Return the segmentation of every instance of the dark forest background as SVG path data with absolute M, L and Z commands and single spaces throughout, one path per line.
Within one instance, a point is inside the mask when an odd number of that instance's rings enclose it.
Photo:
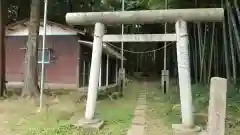
M 222 23 L 188 23 L 188 26 L 190 42 L 189 49 L 190 53 L 191 73 L 193 82 L 208 83 L 211 76 L 216 76 L 227 77 L 231 82 L 236 83 L 237 79 L 240 75 L 237 69 L 240 67 L 240 12 L 239 8 L 240 2 L 239 0 L 168 0 L 168 8 L 210 8 L 225 7 L 225 21 Z M 127 59 L 125 66 L 129 75 L 131 75 L 135 72 L 143 72 L 159 74 L 163 68 L 163 49 L 158 49 L 163 47 L 164 43 L 125 43 L 124 49 L 130 51 L 123 54 Z M 48 15 L 48 20 L 64 24 L 66 24 L 65 19 L 66 13 L 71 12 L 114 11 L 121 10 L 121 0 L 49 0 Z M 8 14 L 7 24 L 25 19 L 29 19 L 30 15 L 31 0 L 7 0 L 5 4 L 7 8 Z M 160 9 L 164 9 L 165 0 L 125 0 L 125 10 L 139 10 Z M 147 25 L 125 25 L 125 33 L 164 33 L 164 24 L 149 24 Z M 167 43 L 170 44 L 167 49 L 167 67 L 170 71 L 171 76 L 174 77 L 177 75 L 177 69 L 176 48 L 175 43 Z M 121 25 L 116 25 L 114 26 L 108 26 L 107 31 L 109 33 L 121 33 Z M 93 30 L 93 26 L 76 26 L 77 29 L 85 30 L 89 34 L 91 34 Z M 174 24 L 168 24 L 167 29 L 169 33 L 174 32 Z M 44 0 L 41 0 L 41 18 L 43 18 Z M 151 53 L 136 53 L 138 52 L 150 51 L 155 49 L 159 50 Z M 121 44 L 114 44 L 116 50 L 120 52 L 118 48 Z

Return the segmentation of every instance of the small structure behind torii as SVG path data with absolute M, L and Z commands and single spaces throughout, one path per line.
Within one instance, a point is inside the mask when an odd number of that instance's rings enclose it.
M 195 132 L 200 128 L 196 128 L 194 124 L 193 117 L 192 101 L 191 82 L 189 60 L 188 45 L 189 43 L 187 29 L 187 22 L 219 22 L 223 20 L 224 16 L 224 10 L 221 8 L 207 8 L 205 9 L 182 9 L 160 10 L 127 11 L 111 12 L 98 12 L 76 13 L 67 13 L 66 18 L 67 22 L 73 25 L 84 25 L 95 24 L 94 38 L 92 56 L 89 84 L 87 102 L 85 115 L 85 119 L 81 120 L 80 126 L 87 126 L 100 125 L 104 122 L 95 118 L 94 117 L 97 95 L 99 71 L 101 62 L 102 48 L 102 42 L 119 42 L 124 41 L 129 42 L 133 42 L 137 40 L 142 42 L 147 41 L 176 41 L 177 53 L 178 68 L 179 82 L 180 93 L 181 107 L 181 112 L 182 124 L 173 127 L 179 133 L 184 133 L 188 132 L 190 134 Z M 104 24 L 133 24 L 156 23 L 160 23 L 162 22 L 176 22 L 175 28 L 177 32 L 172 34 L 130 35 L 104 35 Z

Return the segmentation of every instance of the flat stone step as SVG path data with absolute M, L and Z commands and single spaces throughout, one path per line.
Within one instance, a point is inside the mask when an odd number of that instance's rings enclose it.
M 138 105 L 135 110 L 144 110 L 148 107 L 146 105 Z
M 135 116 L 133 119 L 132 124 L 138 124 L 145 125 L 146 123 L 145 116 Z
M 147 108 L 146 101 L 146 92 L 142 92 L 144 93 L 141 93 L 139 97 L 138 96 L 137 105 L 136 107 L 133 116 L 134 114 L 134 117 L 132 121 L 132 125 L 130 129 L 128 131 L 127 135 L 145 135 L 145 129 L 146 123 L 145 114 L 146 116 L 145 112 Z
M 134 115 L 135 116 L 145 116 L 145 109 L 143 110 L 135 110 Z
M 143 125 L 132 125 L 131 129 L 129 130 L 128 131 L 127 135 L 145 135 L 145 126 Z
M 141 101 L 141 100 L 136 103 L 139 105 L 146 105 L 148 103 L 145 101 Z

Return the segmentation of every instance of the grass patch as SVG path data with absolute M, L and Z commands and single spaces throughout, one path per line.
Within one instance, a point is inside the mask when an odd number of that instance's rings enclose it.
M 0 103 L 0 110 L 1 114 L 0 119 L 0 127 L 1 134 L 6 135 L 12 134 L 27 135 L 92 135 L 121 135 L 125 134 L 130 126 L 136 104 L 136 100 L 138 96 L 140 87 L 137 82 L 133 82 L 126 88 L 124 97 L 118 100 L 112 100 L 106 99 L 97 101 L 96 115 L 105 121 L 105 125 L 101 130 L 94 132 L 87 132 L 73 126 L 71 125 L 84 116 L 85 107 L 83 102 L 78 101 L 80 97 L 79 93 L 73 92 L 69 94 L 61 95 L 56 95 L 57 102 L 53 102 L 53 100 L 51 97 L 47 97 L 48 106 L 45 106 L 41 113 L 37 113 L 38 109 L 33 102 L 29 100 L 17 99 L 12 99 L 10 98 Z
M 162 121 L 167 127 L 171 128 L 171 125 L 174 123 L 178 123 L 180 122 L 179 118 L 180 114 L 179 97 L 177 94 L 176 88 L 172 87 L 171 88 L 168 93 L 170 93 L 165 95 L 164 95 L 162 91 L 159 87 L 159 86 L 155 84 L 155 86 L 153 86 L 150 88 L 149 89 L 147 97 L 147 100 L 148 106 L 150 110 L 149 112 L 152 117 L 161 118 Z
M 149 88 L 148 96 L 147 97 L 148 105 L 151 110 L 148 114 L 161 120 L 169 129 L 173 123 L 181 123 L 180 106 L 179 91 L 177 87 L 171 86 L 167 95 L 164 95 L 162 91 L 159 87 L 159 85 L 155 84 L 156 85 L 151 85 Z M 240 99 L 239 88 L 229 88 L 227 95 L 227 108 L 226 129 L 226 133 L 233 135 L 239 135 L 240 133 Z M 208 117 L 208 110 L 209 94 L 209 90 L 208 86 L 205 86 L 197 84 L 192 86 L 193 100 L 195 119 L 195 123 L 204 127 L 206 126 Z

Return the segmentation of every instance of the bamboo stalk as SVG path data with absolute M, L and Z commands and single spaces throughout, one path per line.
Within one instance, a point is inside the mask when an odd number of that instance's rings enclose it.
M 201 56 L 201 46 L 200 48 L 201 42 L 201 27 L 200 29 L 201 24 L 199 23 L 198 22 L 195 26 L 196 30 L 195 28 L 196 31 L 194 39 L 195 37 L 195 45 L 196 49 L 195 47 L 196 53 L 195 51 L 196 55 L 196 64 L 197 62 L 196 67 L 198 67 L 198 62 L 202 61 L 200 60 Z M 198 0 L 195 0 L 195 7 L 198 8 Z M 201 71 L 199 70 L 198 70 L 195 72 L 199 71 L 199 73 L 197 73 L 199 78 L 200 76 Z M 200 77 L 198 81 L 199 82 L 201 82 Z
M 200 76 L 199 80 L 201 83 L 202 79 L 202 74 L 201 76 L 202 72 L 201 70 L 202 70 L 201 64 L 202 58 L 202 46 L 201 48 L 202 44 L 202 39 L 201 24 L 199 23 L 197 24 L 198 34 L 198 41 L 199 55 L 199 60 L 200 64 L 199 67 L 200 65 L 199 76 Z
M 237 27 L 236 21 L 234 17 L 233 12 L 230 7 L 230 4 L 227 0 L 227 9 L 229 13 L 229 16 L 231 20 L 233 28 L 234 36 L 235 37 L 238 49 L 240 49 L 240 40 L 239 33 Z
M 206 41 L 206 38 L 207 26 L 208 25 L 204 24 L 205 28 L 204 29 L 204 36 L 203 43 L 201 48 L 203 48 L 203 50 L 201 56 L 200 71 L 201 75 L 200 73 L 200 81 L 202 81 L 204 74 L 203 72 L 204 68 L 204 60 L 205 56 L 206 44 L 205 45 Z
M 225 63 L 226 69 L 226 74 L 228 81 L 230 78 L 229 62 L 228 53 L 227 42 L 226 27 L 225 19 L 224 21 L 223 19 L 222 26 L 222 30 L 223 38 L 224 52 Z M 223 0 L 222 1 L 222 8 L 224 5 L 223 4 Z
M 212 33 L 211 42 L 210 56 L 209 66 L 208 71 L 209 71 L 208 74 L 208 82 L 210 80 L 212 68 L 212 64 L 213 50 L 214 43 L 215 37 L 215 23 L 213 23 Z
M 194 67 L 195 81 L 198 82 L 198 71 L 197 73 L 198 69 L 198 56 L 197 51 L 198 53 L 197 46 L 197 37 L 196 30 L 197 32 L 196 24 L 193 24 L 194 29 L 193 27 L 193 34 L 194 32 L 193 36 L 194 40 L 193 38 L 194 41 L 193 46 L 193 52 L 195 52 L 191 54 L 195 54 L 191 56 L 195 57 L 192 59 L 194 59 L 193 64 L 194 62 Z
M 236 10 L 238 21 L 240 26 L 240 10 L 238 5 L 237 0 L 234 0 L 234 6 Z
M 219 46 L 217 45 L 216 44 L 214 51 L 215 64 L 214 68 L 215 66 L 215 76 L 219 76 L 219 71 L 218 73 L 219 69 L 219 59 L 218 55 L 219 51 L 217 50 L 219 50 Z M 215 43 L 218 44 L 218 36 L 219 35 L 216 35 L 217 37 L 215 40 L 216 40 Z M 218 29 L 216 27 L 216 33 L 218 34 Z
M 233 45 L 234 44 L 233 40 L 232 27 L 230 18 L 230 14 L 229 11 L 227 11 L 228 15 L 227 19 L 228 17 L 228 33 L 230 42 L 230 46 L 232 61 L 232 69 L 233 81 L 235 85 L 236 83 L 236 62 L 235 53 Z
M 209 27 L 208 24 L 205 24 L 205 30 L 206 28 L 204 35 L 204 48 L 203 63 L 203 82 L 206 83 L 207 83 L 207 58 L 206 60 L 208 53 L 206 52 L 208 49 L 208 42 L 207 44 L 208 39 L 207 41 L 208 38 L 207 38 L 209 34 L 207 33 L 209 33 L 208 28 Z

